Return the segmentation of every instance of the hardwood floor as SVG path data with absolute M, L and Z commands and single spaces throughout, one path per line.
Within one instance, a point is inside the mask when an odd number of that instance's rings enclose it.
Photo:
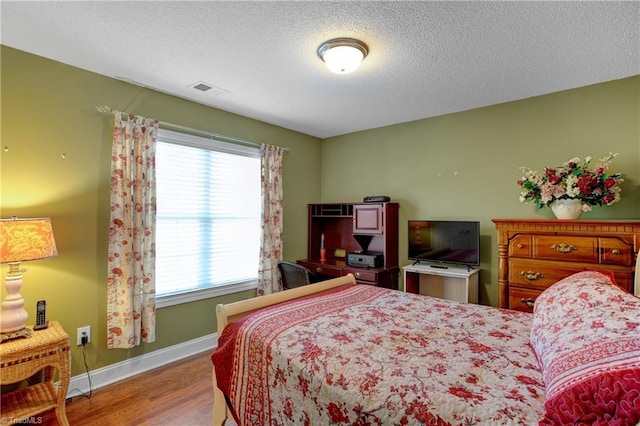
M 120 382 L 94 390 L 90 399 L 81 396 L 73 398 L 65 407 L 70 426 L 97 425 L 122 426 L 156 426 L 160 425 L 173 426 L 199 426 L 212 424 L 213 392 L 211 382 L 211 352 L 205 352 Z M 38 424 L 50 426 L 59 426 L 52 410 L 46 413 Z

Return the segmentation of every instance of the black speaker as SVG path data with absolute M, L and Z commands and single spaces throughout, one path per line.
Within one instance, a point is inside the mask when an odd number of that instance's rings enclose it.
M 390 197 L 386 196 L 378 195 L 380 196 L 365 196 L 363 200 L 363 202 L 368 203 L 389 202 L 390 201 Z

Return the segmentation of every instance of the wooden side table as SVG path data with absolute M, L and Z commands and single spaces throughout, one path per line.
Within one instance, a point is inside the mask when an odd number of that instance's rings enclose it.
M 47 329 L 32 332 L 32 337 L 8 341 L 0 344 L 0 384 L 7 384 L 16 383 L 26 379 L 39 371 L 44 369 L 44 378 L 43 382 L 13 391 L 2 395 L 1 400 L 1 417 L 10 424 L 16 423 L 54 408 L 59 425 L 69 426 L 65 410 L 65 404 L 70 378 L 70 366 L 69 337 L 58 321 L 50 321 Z M 57 390 L 54 384 L 54 375 L 56 368 L 59 373 L 59 386 Z
M 478 291 L 479 269 L 465 267 L 454 265 L 447 266 L 443 269 L 441 265 L 432 266 L 427 264 L 415 264 L 403 266 L 404 276 L 404 291 L 406 292 L 425 295 L 450 300 L 467 303 L 478 303 Z

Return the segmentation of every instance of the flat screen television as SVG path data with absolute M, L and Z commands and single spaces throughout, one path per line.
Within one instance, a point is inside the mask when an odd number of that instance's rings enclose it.
M 479 221 L 430 220 L 408 220 L 408 259 L 418 262 L 476 266 L 480 264 L 479 248 L 480 242 Z

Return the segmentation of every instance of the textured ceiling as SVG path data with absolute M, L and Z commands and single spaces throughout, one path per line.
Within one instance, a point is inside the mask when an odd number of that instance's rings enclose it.
M 440 2 L 246 1 L 167 1 L 15 2 L 1 1 L 1 42 L 5 45 L 111 77 L 121 79 L 272 124 L 322 138 L 496 104 L 640 74 L 640 2 L 461 2 Z M 356 72 L 348 75 L 330 74 L 315 52 L 322 41 L 337 37 L 359 38 L 369 46 L 370 54 Z M 191 87 L 201 81 L 222 89 L 201 93 Z M 127 105 L 110 105 L 122 109 Z

